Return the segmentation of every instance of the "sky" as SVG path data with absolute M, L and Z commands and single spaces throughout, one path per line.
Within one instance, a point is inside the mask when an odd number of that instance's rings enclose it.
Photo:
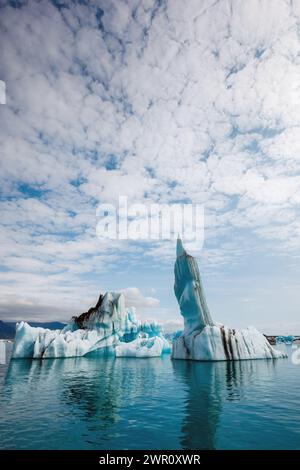
M 139 317 L 159 320 L 167 329 L 180 328 L 181 318 L 173 290 L 174 277 L 175 241 L 99 240 L 96 236 L 96 207 L 101 203 L 115 204 L 120 195 L 127 196 L 130 203 L 161 204 L 184 202 L 203 205 L 205 212 L 205 241 L 203 247 L 191 246 L 191 253 L 197 256 L 212 318 L 236 328 L 253 325 L 267 333 L 300 333 L 300 62 L 300 0 L 152 0 L 42 1 L 0 0 L 0 79 L 6 84 L 6 104 L 0 104 L 1 181 L 0 216 L 0 320 L 64 321 L 94 305 L 101 291 L 111 290 L 124 292 L 128 306 L 136 306 Z

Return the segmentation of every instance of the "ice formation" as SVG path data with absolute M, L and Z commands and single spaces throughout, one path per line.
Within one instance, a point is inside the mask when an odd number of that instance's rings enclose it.
M 276 339 L 276 343 L 280 344 L 281 343 L 287 344 L 290 345 L 295 341 L 296 337 L 292 335 L 287 335 L 289 336 L 277 336 Z
M 226 326 L 214 323 L 208 309 L 197 263 L 193 257 L 187 254 L 179 238 L 177 244 L 177 257 L 175 265 L 175 284 L 174 289 L 184 321 L 184 332 L 173 340 L 172 355 L 173 359 L 188 359 L 208 361 L 254 359 L 266 359 L 286 357 L 284 353 L 273 348 L 263 334 L 252 327 L 240 330 L 232 329 Z
M 140 334 L 139 334 L 138 338 L 128 343 L 124 342 L 120 342 L 116 347 L 116 357 L 154 357 L 161 356 L 163 352 L 164 348 L 164 343 L 163 339 L 158 336 L 150 337 Z
M 155 322 L 140 322 L 136 317 L 134 308 L 126 308 L 123 294 L 109 292 L 104 295 L 100 295 L 97 305 L 77 317 L 73 317 L 69 324 L 61 330 L 53 330 L 32 327 L 24 322 L 17 323 L 13 354 L 13 358 L 50 358 L 83 356 L 87 354 L 97 354 L 118 356 L 149 357 L 159 356 L 164 353 L 171 351 L 171 347 L 163 334 L 161 326 Z

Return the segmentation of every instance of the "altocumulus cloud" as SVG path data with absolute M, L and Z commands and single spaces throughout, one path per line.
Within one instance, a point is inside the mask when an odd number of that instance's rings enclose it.
M 240 254 L 252 250 L 299 256 L 300 150 L 300 50 L 299 46 L 300 2 L 293 0 L 211 0 L 172 0 L 24 1 L 1 2 L 1 78 L 6 84 L 6 104 L 0 106 L 1 126 L 1 273 L 2 317 L 28 310 L 54 312 L 78 310 L 85 298 L 92 303 L 100 287 L 96 276 L 122 268 L 122 260 L 142 273 L 143 258 L 170 264 L 173 247 L 167 242 L 149 244 L 144 258 L 142 244 L 123 242 L 99 242 L 95 236 L 95 208 L 98 203 L 116 201 L 119 194 L 128 196 L 129 201 L 170 203 L 180 201 L 205 204 L 207 250 L 202 254 L 206 265 L 229 264 Z M 137 292 L 130 291 L 136 303 L 145 304 Z M 249 234 L 245 239 L 239 235 L 244 231 Z

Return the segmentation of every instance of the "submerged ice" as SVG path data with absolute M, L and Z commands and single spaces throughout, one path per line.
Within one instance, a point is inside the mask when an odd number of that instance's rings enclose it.
M 137 319 L 134 308 L 126 308 L 124 294 L 109 292 L 100 296 L 97 305 L 77 317 L 73 317 L 69 324 L 61 330 L 54 330 L 32 327 L 24 321 L 17 324 L 14 344 L 13 357 L 18 358 L 24 357 L 31 358 L 50 358 L 83 356 L 88 354 L 141 357 L 149 357 L 160 356 L 166 352 L 170 352 L 171 347 L 163 334 L 161 326 L 155 322 L 142 322 Z
M 232 329 L 226 326 L 214 323 L 208 308 L 197 263 L 193 257 L 187 254 L 179 238 L 177 244 L 177 257 L 175 265 L 175 284 L 174 289 L 184 321 L 184 331 L 173 340 L 172 357 L 176 359 L 188 359 L 210 361 L 273 358 L 285 357 L 284 353 L 273 348 L 263 334 L 252 327 L 240 330 Z

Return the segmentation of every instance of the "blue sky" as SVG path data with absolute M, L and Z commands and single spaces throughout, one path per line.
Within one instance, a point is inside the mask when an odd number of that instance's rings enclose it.
M 184 201 L 205 205 L 205 242 L 203 250 L 193 246 L 192 251 L 198 258 L 209 305 L 214 319 L 236 327 L 253 325 L 267 332 L 300 332 L 299 286 L 300 276 L 300 224 L 299 219 L 300 187 L 300 2 L 283 0 L 211 1 L 99 0 L 95 1 L 0 1 L 1 60 L 0 77 L 6 84 L 6 105 L 0 105 L 1 160 L 0 222 L 1 226 L 0 315 L 2 319 L 64 320 L 94 304 L 101 290 L 124 290 L 128 305 L 136 306 L 141 317 L 157 319 L 170 328 L 180 325 L 180 316 L 173 292 L 174 240 L 151 243 L 99 240 L 96 236 L 96 208 L 98 203 L 116 203 L 119 195 L 126 195 L 131 203 L 168 203 Z

